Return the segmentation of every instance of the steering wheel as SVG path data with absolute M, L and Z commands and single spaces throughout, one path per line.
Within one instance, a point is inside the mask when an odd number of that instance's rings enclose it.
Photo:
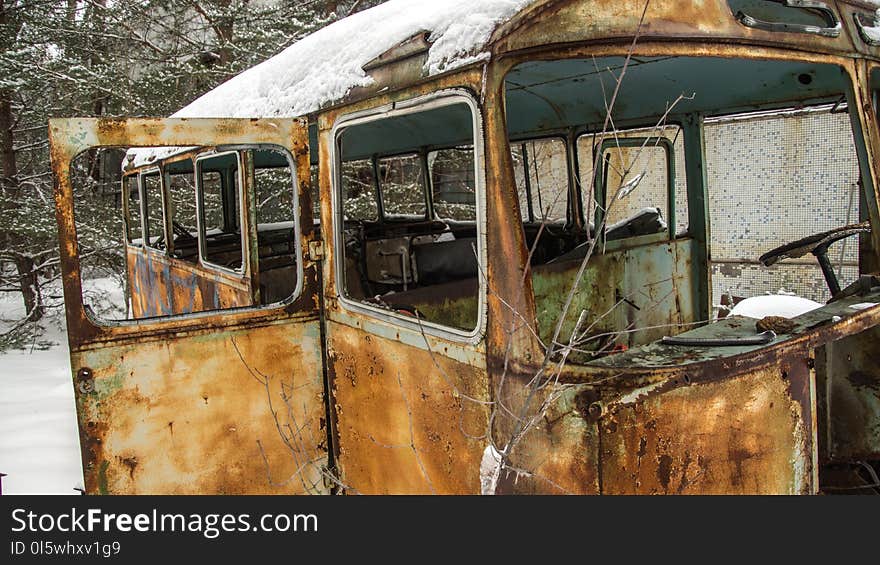
M 759 262 L 768 267 L 786 258 L 798 258 L 810 253 L 816 256 L 833 299 L 841 292 L 840 286 L 833 268 L 827 255 L 829 246 L 842 239 L 861 233 L 871 233 L 870 223 L 866 222 L 844 226 L 809 236 L 776 248 L 764 254 L 759 258 Z

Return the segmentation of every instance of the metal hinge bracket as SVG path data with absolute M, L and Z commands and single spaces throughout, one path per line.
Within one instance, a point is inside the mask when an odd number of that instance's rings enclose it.
M 322 240 L 313 240 L 309 242 L 309 257 L 311 260 L 316 262 L 324 259 L 324 248 Z

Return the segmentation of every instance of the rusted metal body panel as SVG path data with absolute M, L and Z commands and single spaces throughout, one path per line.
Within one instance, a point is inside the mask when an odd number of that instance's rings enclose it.
M 83 350 L 72 354 L 72 363 L 80 368 L 75 379 L 87 493 L 155 494 L 160 493 L 298 493 L 324 490 L 320 469 L 326 462 L 326 439 L 320 335 L 317 321 L 191 335 L 177 336 L 129 347 Z M 299 454 L 286 447 L 279 434 L 273 414 L 278 413 L 278 425 L 299 429 L 304 440 Z M 283 391 L 294 391 L 295 399 L 287 408 L 281 399 Z M 302 476 L 295 476 L 299 466 L 304 465 Z M 268 381 L 268 389 L 259 381 Z
M 813 478 L 814 425 L 811 420 L 810 380 L 815 377 L 803 359 L 793 359 L 784 365 L 676 388 L 651 395 L 651 386 L 606 398 L 607 414 L 600 420 L 601 472 L 602 493 L 609 494 L 812 494 L 818 487 Z
M 208 269 L 143 249 L 130 246 L 126 249 L 133 318 L 144 318 L 251 306 L 255 304 L 250 278 Z
M 639 0 L 608 1 L 598 0 L 545 0 L 533 4 L 494 32 L 496 52 L 507 52 L 540 47 L 553 44 L 571 44 L 577 42 L 631 39 L 644 12 L 644 23 L 640 34 L 647 41 L 656 38 L 677 41 L 704 38 L 720 43 L 739 42 L 754 45 L 786 45 L 793 48 L 831 53 L 854 53 L 855 49 L 850 34 L 843 32 L 834 37 L 803 33 L 772 31 L 745 26 L 738 21 L 726 0 L 684 3 L 676 0 L 653 0 L 648 4 Z M 871 13 L 871 7 L 839 2 L 836 11 L 842 24 L 851 27 L 853 12 Z M 826 2 L 833 7 L 835 2 Z M 861 43 L 864 50 L 868 45 Z
M 595 390 L 578 387 L 569 387 L 560 394 L 558 399 L 549 405 L 543 418 L 523 438 L 511 454 L 509 469 L 501 472 L 496 493 L 501 494 L 602 494 L 600 472 L 600 431 L 596 419 L 590 416 L 589 407 L 597 397 Z M 523 387 L 528 381 L 528 377 L 520 377 L 519 387 Z
M 877 349 L 880 338 L 880 330 L 876 327 L 828 344 L 816 354 L 824 356 L 818 364 L 825 402 L 825 416 L 830 418 L 826 423 L 827 457 L 831 460 L 880 460 L 880 364 Z
M 488 418 L 487 406 L 467 400 L 473 398 L 486 402 L 488 386 L 484 372 L 477 367 L 448 358 L 442 351 L 432 352 L 341 324 L 335 324 L 328 342 L 329 357 L 332 369 L 339 452 L 338 463 L 344 483 L 354 492 L 368 494 L 423 494 L 434 493 L 463 494 L 479 492 L 479 470 Z
M 581 312 L 608 313 L 592 332 L 596 334 L 607 333 L 613 328 L 645 329 L 623 335 L 620 343 L 630 346 L 651 342 L 671 333 L 677 333 L 676 327 L 694 319 L 695 303 L 694 289 L 689 276 L 691 264 L 692 239 L 646 243 L 636 240 L 613 242 L 618 244 L 593 257 L 580 283 L 561 334 L 570 335 Z M 580 260 L 552 263 L 534 269 L 532 279 L 535 290 L 539 337 L 547 341 L 550 337 L 575 274 L 580 264 Z M 619 308 L 614 306 L 619 302 L 624 302 Z M 654 235 L 643 239 L 657 239 Z
M 522 439 L 511 459 L 512 467 L 530 471 L 504 473 L 499 483 L 499 493 L 588 494 L 807 494 L 816 492 L 815 457 L 815 377 L 806 360 L 795 358 L 779 366 L 733 375 L 720 373 L 717 379 L 693 383 L 678 379 L 642 387 L 600 386 L 572 386 L 552 405 L 540 423 Z

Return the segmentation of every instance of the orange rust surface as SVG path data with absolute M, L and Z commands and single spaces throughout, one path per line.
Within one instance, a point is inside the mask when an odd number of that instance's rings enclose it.
M 250 306 L 254 304 L 249 279 L 230 274 L 215 272 L 200 266 L 159 255 L 155 252 L 133 247 L 127 247 L 128 270 L 133 318 L 139 318 L 188 313 Z
M 598 494 L 600 489 L 599 476 L 599 435 L 596 423 L 584 415 L 585 409 L 577 389 L 570 388 L 548 407 L 549 408 L 537 424 L 522 438 L 511 454 L 510 465 L 525 472 L 501 471 L 497 494 Z
M 484 435 L 487 425 L 488 410 L 485 405 L 472 402 L 463 396 L 485 400 L 488 389 L 484 371 L 437 354 L 433 357 L 443 370 L 443 374 L 434 364 L 429 352 L 374 335 L 340 324 L 333 324 L 330 332 L 329 349 L 342 481 L 356 492 L 367 494 L 466 493 L 475 494 L 480 492 L 479 468 L 485 441 L 466 437 Z
M 76 353 L 72 357 L 74 369 L 94 368 L 92 392 L 77 395 L 87 493 L 139 494 L 156 493 L 305 493 L 304 483 L 293 473 L 302 462 L 313 461 L 304 468 L 303 479 L 307 485 L 316 484 L 323 490 L 320 467 L 326 463 L 326 437 L 318 322 L 293 325 L 279 325 L 222 334 L 209 333 L 187 339 L 169 339 L 162 342 Z M 269 405 L 270 398 L 282 427 L 288 424 L 301 431 L 302 451 L 294 453 L 282 442 Z M 282 396 L 282 388 L 293 395 L 289 414 Z M 268 376 L 269 392 L 252 373 Z
M 785 374 L 779 367 L 751 372 L 728 379 L 685 386 L 653 395 L 628 394 L 634 401 L 621 400 L 621 394 L 608 400 L 618 400 L 600 420 L 602 493 L 611 494 L 805 494 L 814 492 L 812 468 L 811 417 L 793 389 L 802 390 L 804 383 L 788 380 L 808 378 L 800 374 Z
M 825 357 L 822 364 L 824 389 L 821 394 L 831 420 L 827 423 L 828 456 L 833 460 L 875 460 L 880 458 L 880 366 L 877 359 L 877 351 L 880 344 L 880 328 L 876 327 L 829 344 L 822 353 Z

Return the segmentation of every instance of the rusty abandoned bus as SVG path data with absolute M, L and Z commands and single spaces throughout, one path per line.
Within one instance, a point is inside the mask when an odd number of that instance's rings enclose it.
M 458 2 L 425 4 L 418 15 L 394 0 L 329 26 L 228 82 L 168 119 L 58 119 L 50 124 L 69 339 L 87 492 L 92 493 L 821 493 L 876 491 L 880 443 L 880 248 L 878 95 L 880 88 L 880 28 L 872 5 L 862 1 L 746 0 L 545 0 L 472 3 L 469 18 L 460 18 Z M 122 320 L 102 316 L 83 297 L 86 256 L 77 250 L 73 160 L 102 148 L 126 148 L 120 179 L 129 312 Z

